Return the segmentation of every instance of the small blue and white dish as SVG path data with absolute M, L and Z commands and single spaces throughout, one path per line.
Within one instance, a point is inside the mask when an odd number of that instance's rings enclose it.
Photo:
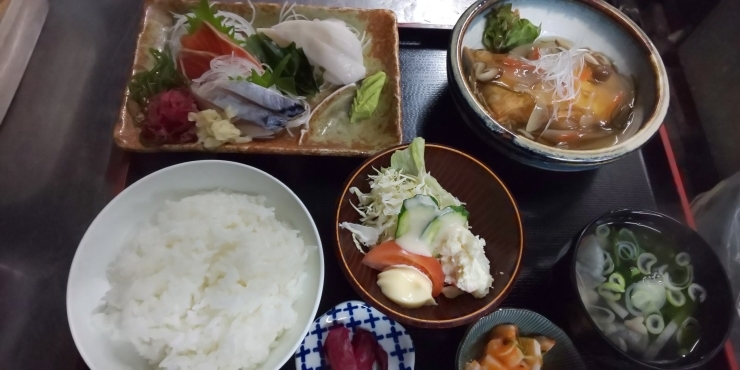
M 364 302 L 358 301 L 348 301 L 339 304 L 315 320 L 295 355 L 296 370 L 330 370 L 325 358 L 323 346 L 327 333 L 332 326 L 342 325 L 350 329 L 353 335 L 358 327 L 374 334 L 378 342 L 388 354 L 388 363 L 389 369 L 397 370 L 413 370 L 415 361 L 415 349 L 411 337 L 404 327 Z

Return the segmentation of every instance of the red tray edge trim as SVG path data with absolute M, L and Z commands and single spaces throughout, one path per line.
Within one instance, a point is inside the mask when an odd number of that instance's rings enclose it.
M 128 175 L 129 165 L 129 153 L 124 151 L 113 144 L 110 154 L 105 174 L 105 182 L 110 186 L 110 190 L 112 197 L 115 197 L 125 189 Z
M 664 124 L 662 125 L 659 130 L 662 143 L 665 150 L 669 165 L 677 190 L 684 215 L 687 225 L 693 229 L 696 229 L 696 223 L 690 208 L 690 204 L 687 197 L 680 170 L 678 167 L 667 130 Z M 731 370 L 738 370 L 738 365 L 731 342 L 729 340 L 725 343 L 724 350 L 726 358 Z

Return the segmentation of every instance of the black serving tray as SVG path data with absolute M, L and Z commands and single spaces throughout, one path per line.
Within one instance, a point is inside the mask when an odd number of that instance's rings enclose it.
M 616 162 L 595 170 L 573 173 L 549 172 L 528 167 L 503 156 L 475 136 L 458 114 L 447 86 L 446 57 L 451 31 L 430 29 L 400 29 L 401 45 L 400 55 L 404 134 L 405 142 L 422 135 L 428 142 L 444 144 L 460 149 L 483 161 L 502 179 L 514 196 L 521 210 L 524 224 L 526 245 L 522 271 L 512 291 L 503 303 L 502 307 L 528 308 L 554 320 L 559 301 L 547 292 L 558 290 L 557 282 L 550 282 L 550 272 L 560 250 L 576 232 L 592 219 L 610 210 L 621 208 L 636 208 L 657 210 L 679 219 L 683 216 L 664 148 L 658 134 L 643 149 Z M 347 283 L 338 266 L 334 251 L 334 215 L 336 202 L 346 178 L 364 159 L 360 158 L 182 153 L 132 154 L 128 156 L 127 185 L 155 171 L 177 163 L 205 159 L 220 159 L 236 161 L 260 168 L 282 181 L 298 195 L 312 215 L 321 235 L 326 265 L 325 284 L 318 315 L 343 301 L 360 298 Z M 467 326 L 452 329 L 432 330 L 419 329 L 407 326 L 416 346 L 416 369 L 454 369 L 456 351 Z M 729 369 L 724 355 L 720 354 L 706 369 Z M 603 369 L 601 365 L 581 354 L 589 369 Z M 296 369 L 292 359 L 282 369 Z

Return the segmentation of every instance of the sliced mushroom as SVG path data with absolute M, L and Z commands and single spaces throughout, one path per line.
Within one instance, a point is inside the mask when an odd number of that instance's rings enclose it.
M 612 74 L 612 70 L 609 66 L 605 65 L 600 65 L 592 67 L 592 78 L 595 82 L 599 82 L 601 83 L 606 81 L 610 78 Z
M 474 67 L 474 73 L 477 80 L 483 82 L 488 82 L 498 77 L 500 73 L 500 69 L 495 67 L 487 68 L 486 64 L 481 62 L 476 62 L 473 67 Z
M 584 54 L 584 59 L 589 63 L 593 65 L 598 66 L 602 64 L 589 52 Z
M 599 60 L 599 61 L 601 65 L 611 66 L 613 64 L 610 59 L 603 54 L 599 52 L 592 52 L 593 57 Z

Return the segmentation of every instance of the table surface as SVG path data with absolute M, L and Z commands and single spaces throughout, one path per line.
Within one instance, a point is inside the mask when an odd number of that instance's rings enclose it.
M 134 48 L 142 1 L 98 0 L 54 0 L 35 50 L 12 104 L 0 128 L 0 298 L 0 369 L 84 369 L 72 340 L 66 317 L 65 296 L 68 271 L 78 243 L 90 223 L 119 189 L 120 172 L 107 172 L 111 162 L 121 159 L 112 145 L 111 129 L 120 106 Z M 564 242 L 576 231 L 571 228 L 558 228 L 562 201 L 590 202 L 594 206 L 592 214 L 566 214 L 574 224 L 583 224 L 603 210 L 622 206 L 656 208 L 655 200 L 638 194 L 621 204 L 614 204 L 591 190 L 613 184 L 624 191 L 650 189 L 651 183 L 618 183 L 620 168 L 642 163 L 644 154 L 638 153 L 606 169 L 576 176 L 585 184 L 574 188 L 568 186 L 572 177 L 538 171 L 535 175 L 546 177 L 548 190 L 540 195 L 556 197 L 544 203 L 551 208 L 524 215 L 525 223 L 538 231 L 544 227 L 552 233 L 535 232 L 526 236 L 532 242 Z M 395 11 L 401 23 L 452 25 L 471 0 L 379 0 L 309 0 L 300 2 L 335 6 L 386 7 Z M 527 181 L 535 170 L 498 162 L 469 132 L 448 136 L 441 125 L 431 125 L 419 130 L 415 125 L 404 133 L 408 138 L 421 133 L 432 141 L 443 142 L 480 155 L 514 185 L 513 193 L 530 192 L 541 184 Z M 454 118 L 445 88 L 444 69 L 428 69 L 421 63 L 405 63 L 403 73 L 419 73 L 428 83 L 404 88 L 404 94 L 438 94 L 432 105 L 411 107 L 404 118 L 429 119 L 429 113 Z M 256 156 L 247 160 L 234 156 L 224 157 L 253 164 L 276 175 L 299 193 L 317 218 L 323 218 L 322 205 L 312 200 L 317 188 L 300 190 L 301 164 L 312 159 L 292 156 L 293 167 L 280 169 L 271 157 Z M 168 164 L 210 156 L 166 154 L 152 161 L 148 155 L 133 155 L 130 181 Z M 415 335 L 429 337 L 432 341 L 418 344 L 421 351 L 434 354 L 434 345 L 456 346 L 463 329 L 456 329 L 453 336 L 417 331 Z M 326 171 L 341 171 L 348 174 L 361 160 L 354 158 L 325 158 Z M 354 295 L 340 274 L 327 275 L 327 281 L 341 281 L 333 297 Z M 535 255 L 529 255 L 530 268 L 522 274 L 523 278 L 550 267 Z M 532 297 L 518 296 L 515 290 L 510 301 L 536 307 Z M 541 201 L 536 196 L 520 199 L 523 208 Z M 339 187 L 342 181 L 326 180 L 329 191 Z M 450 34 L 432 30 L 431 35 L 443 41 Z M 322 302 L 321 311 L 335 303 Z M 544 284 L 534 278 L 534 284 Z

